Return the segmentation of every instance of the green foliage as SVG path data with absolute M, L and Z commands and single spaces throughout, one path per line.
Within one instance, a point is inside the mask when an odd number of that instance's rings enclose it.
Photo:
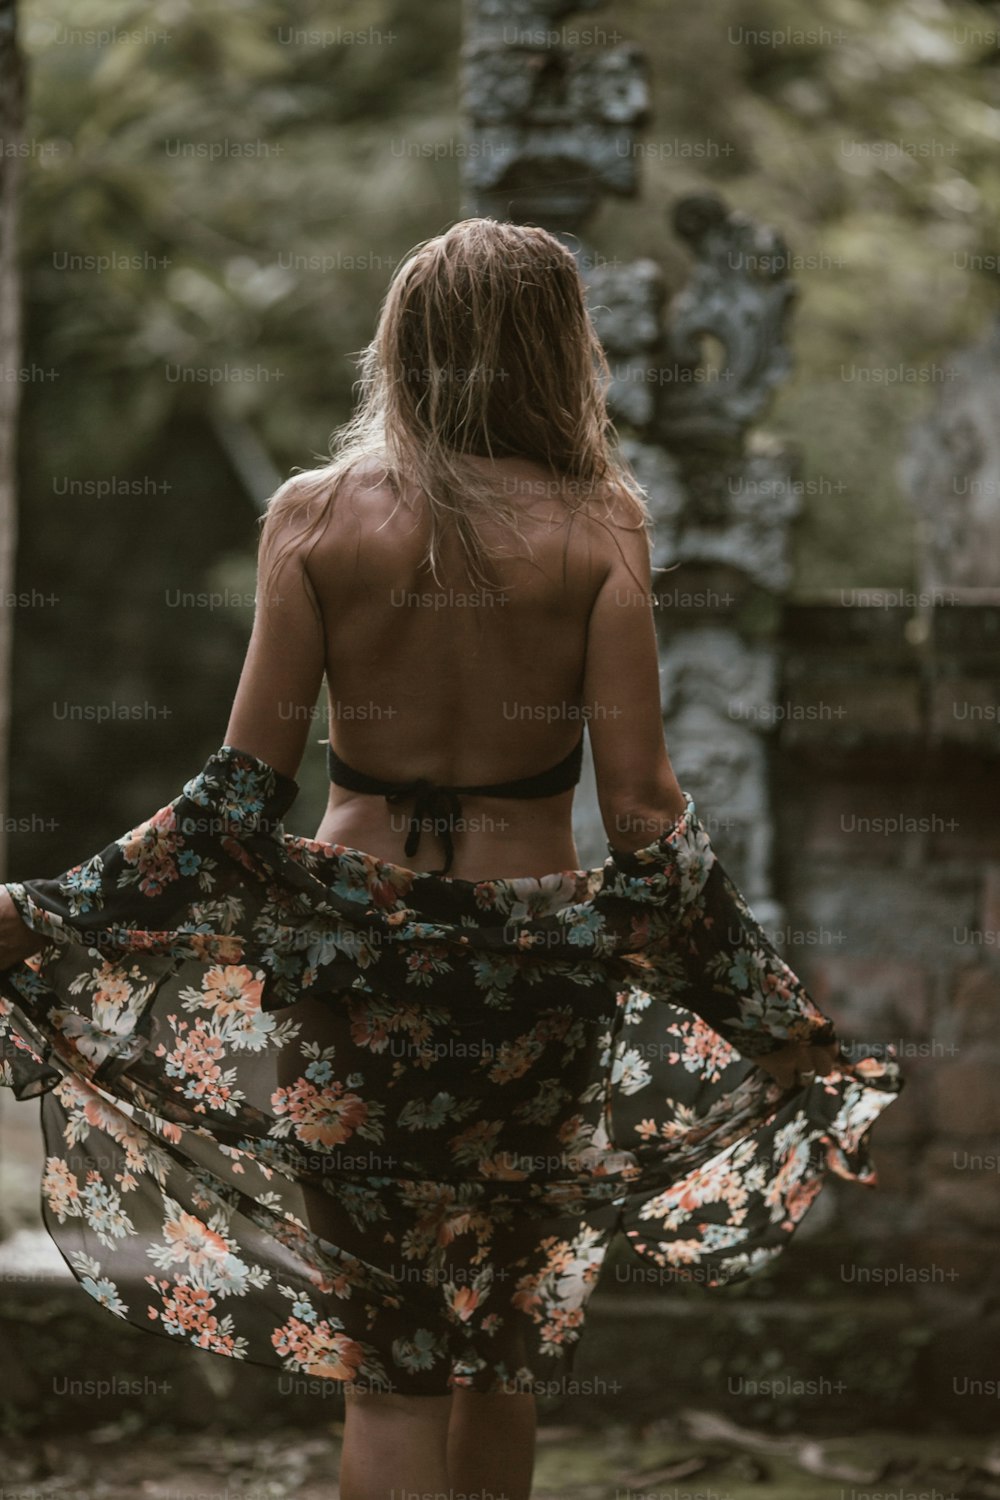
M 14 711 L 28 755 L 14 758 L 13 805 L 62 812 L 61 822 L 11 838 L 10 864 L 27 875 L 62 868 L 122 830 L 126 818 L 146 816 L 221 743 L 253 615 L 238 602 L 219 609 L 169 608 L 167 593 L 198 594 L 223 583 L 237 596 L 254 590 L 255 505 L 219 441 L 218 422 L 236 423 L 237 442 L 255 436 L 279 479 L 325 455 L 330 431 L 348 416 L 357 367 L 351 356 L 368 342 L 389 275 L 405 251 L 455 218 L 459 158 L 420 155 L 421 141 L 437 141 L 455 131 L 459 0 L 416 14 L 398 0 L 341 0 L 334 11 L 312 0 L 28 1 L 21 13 L 30 84 L 21 232 L 27 318 L 26 367 L 39 372 L 24 386 L 17 586 L 42 588 L 56 602 L 18 615 Z M 325 794 L 319 755 L 312 755 L 290 830 L 314 834 Z M 145 721 L 52 718 L 62 703 L 152 705 Z M 116 812 L 108 814 L 108 782 L 116 786 Z
M 25 38 L 32 73 L 30 134 L 52 146 L 26 173 L 24 244 L 33 349 L 62 369 L 85 368 L 72 376 L 71 405 L 104 399 L 116 412 L 115 457 L 126 463 L 180 407 L 201 411 L 206 400 L 253 424 L 283 470 L 324 450 L 329 430 L 348 413 L 356 370 L 349 356 L 370 339 L 375 310 L 394 265 L 410 246 L 454 218 L 457 195 L 456 158 L 442 164 L 403 154 L 400 142 L 436 139 L 452 130 L 458 5 L 439 5 L 418 19 L 388 0 L 337 5 L 335 15 L 319 4 L 230 3 L 114 5 L 101 0 L 26 7 Z M 64 269 L 67 254 L 111 257 L 107 272 Z M 214 384 L 180 381 L 176 371 L 229 372 Z M 82 424 L 78 466 L 94 454 L 89 416 Z M 87 45 L 87 32 L 112 29 L 114 40 Z M 370 35 L 366 43 L 325 42 L 344 33 Z M 235 367 L 256 371 L 256 379 L 236 379 Z
M 688 259 L 661 217 L 678 195 L 712 186 L 735 206 L 776 227 L 787 241 L 800 291 L 794 334 L 795 375 L 779 392 L 771 422 L 802 449 L 805 499 L 797 534 L 796 592 L 802 597 L 822 588 L 913 587 L 913 522 L 894 472 L 907 430 L 940 391 L 952 351 L 979 337 L 997 306 L 1000 111 L 996 107 L 1000 24 L 993 6 L 906 0 L 716 0 L 709 6 L 622 0 L 613 8 L 616 31 L 640 44 L 650 57 L 654 118 L 644 138 L 642 196 L 633 204 L 608 203 L 592 235 L 604 255 L 649 255 L 665 264 L 674 290 L 686 279 Z M 856 376 L 855 369 L 876 371 L 876 381 Z
M 164 370 L 265 369 L 269 375 L 221 382 L 207 391 L 210 403 L 252 423 L 283 472 L 325 450 L 328 431 L 350 411 L 354 352 L 367 342 L 390 271 L 407 248 L 459 214 L 458 158 L 417 156 L 419 144 L 461 139 L 457 79 L 461 11 L 457 0 L 417 9 L 387 0 L 352 0 L 331 10 L 312 0 L 260 0 L 114 4 L 107 0 L 28 1 L 23 29 L 31 63 L 31 134 L 55 150 L 33 158 L 26 176 L 25 245 L 33 350 L 64 372 L 56 440 L 62 459 L 85 471 L 95 459 L 93 433 L 105 410 L 100 462 L 130 463 L 179 408 L 203 410 L 207 385 L 166 380 Z M 777 226 L 789 242 L 802 292 L 795 328 L 796 377 L 780 393 L 773 420 L 802 446 L 809 494 L 798 538 L 797 589 L 912 584 L 912 524 L 892 471 L 908 423 L 925 409 L 935 384 L 918 376 L 978 332 L 995 303 L 995 272 L 970 272 L 964 259 L 991 247 L 1000 188 L 995 50 L 986 6 L 901 0 L 724 0 L 707 7 L 625 0 L 591 18 L 609 37 L 636 40 L 649 56 L 655 117 L 643 136 L 642 193 L 634 204 L 607 203 L 592 230 L 598 250 L 610 256 L 655 255 L 678 287 L 686 276 L 686 257 L 661 218 L 676 195 L 714 183 L 738 206 Z M 100 275 L 55 268 L 60 253 L 117 256 L 113 270 Z M 844 378 L 852 368 L 911 371 L 892 385 Z M 86 32 L 104 29 L 115 39 L 87 44 Z

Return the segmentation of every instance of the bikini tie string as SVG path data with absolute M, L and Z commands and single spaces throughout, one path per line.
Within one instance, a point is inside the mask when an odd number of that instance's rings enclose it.
M 435 874 L 447 874 L 452 864 L 454 851 L 452 836 L 456 819 L 461 813 L 461 804 L 458 794 L 451 788 L 437 784 L 425 778 L 420 778 L 385 794 L 385 801 L 394 805 L 403 800 L 414 798 L 414 806 L 410 818 L 404 850 L 407 857 L 413 857 L 417 852 L 422 831 L 426 831 L 425 825 L 442 840 L 445 852 L 445 863 L 443 868 L 429 872 Z

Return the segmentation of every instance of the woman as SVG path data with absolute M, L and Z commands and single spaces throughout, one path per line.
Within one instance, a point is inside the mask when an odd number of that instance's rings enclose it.
M 609 989 L 593 934 L 622 933 L 629 903 L 678 900 L 673 858 L 689 836 L 696 877 L 752 935 L 767 997 L 754 1011 L 711 966 L 685 907 L 687 982 L 705 990 L 691 1005 L 720 1029 L 686 1015 L 652 1072 L 671 1086 L 696 1073 L 695 1136 L 726 1145 L 778 1120 L 787 1164 L 805 1115 L 775 1114 L 775 1101 L 830 1078 L 823 1141 L 827 1170 L 872 1181 L 862 1137 L 898 1085 L 890 1065 L 863 1080 L 839 1059 L 832 1025 L 813 1007 L 716 868 L 691 803 L 679 789 L 664 744 L 651 594 L 649 517 L 640 488 L 613 452 L 600 378 L 607 371 L 573 255 L 546 230 L 476 218 L 420 245 L 395 274 L 363 365 L 363 399 L 331 463 L 282 485 L 264 517 L 254 628 L 222 749 L 168 810 L 58 881 L 14 883 L 0 890 L 0 989 L 21 1020 L 9 1054 L 25 1071 L 20 1096 L 48 1088 L 55 1150 L 67 1136 L 66 1060 L 87 1079 L 85 1033 L 105 1092 L 85 1109 L 145 1167 L 155 1156 L 102 1114 L 112 1096 L 171 1156 L 159 1173 L 174 1243 L 196 1223 L 202 1262 L 208 1201 L 220 1244 L 269 1266 L 258 1233 L 276 1196 L 297 1227 L 294 1248 L 327 1301 L 298 1296 L 299 1318 L 272 1334 L 277 1363 L 342 1379 L 348 1401 L 340 1486 L 345 1500 L 388 1495 L 397 1488 L 530 1493 L 536 1402 L 523 1377 L 569 1367 L 585 1304 L 615 1222 L 647 1253 L 637 1218 L 596 1218 L 579 1292 L 539 1334 L 537 1245 L 570 1244 L 573 1212 L 612 1185 L 616 1212 L 652 1121 L 643 1095 L 627 1153 L 607 1154 L 627 1133 L 623 1086 L 614 1143 L 591 1120 L 586 1149 L 601 1158 L 587 1198 L 574 1199 L 566 1161 L 536 1174 L 496 1148 L 514 1114 L 539 1152 L 565 1147 L 623 1022 L 621 969 Z M 260 966 L 214 968 L 212 1047 L 159 1001 L 108 1022 L 106 968 L 84 986 L 83 951 L 142 961 L 176 1011 L 199 994 L 176 986 L 235 934 Z M 324 674 L 329 690 L 329 802 L 314 841 L 292 839 L 266 817 L 291 801 Z M 601 814 L 616 867 L 580 872 L 570 815 L 584 723 L 591 738 Z M 677 983 L 678 926 L 656 945 L 649 917 L 633 904 L 620 949 Z M 376 972 L 393 964 L 398 939 L 422 1001 L 403 1012 Z M 533 1080 L 532 1089 L 492 1107 L 471 1048 L 489 1035 L 493 1084 Z M 48 1199 L 52 1213 L 88 1218 L 66 1156 Z M 191 1276 L 163 1281 L 154 1330 L 186 1333 L 177 1303 Z M 191 1342 L 229 1354 L 243 1346 L 213 1313 Z M 447 1277 L 447 1308 L 406 1280 L 411 1261 Z M 64 1000 L 89 986 L 105 1008 L 66 1025 Z M 192 1038 L 202 1047 L 186 1115 L 164 1075 L 191 1077 Z M 319 1325 L 336 1341 L 340 1366 L 301 1353 Z M 358 1166 L 335 1153 L 367 1131 L 383 1152 Z M 223 1141 L 245 1176 L 235 1188 L 205 1156 Z M 258 1190 L 245 1178 L 262 1160 L 296 1183 Z M 767 1244 L 790 1231 L 820 1181 L 811 1177 Z M 850 1087 L 864 1106 L 839 1137 L 830 1124 Z M 191 807 L 221 812 L 226 839 L 194 828 Z M 470 945 L 475 951 L 477 993 L 452 981 Z M 269 889 L 266 918 L 232 919 L 252 906 L 257 876 Z M 40 932 L 60 958 L 11 969 L 39 949 Z M 183 809 L 191 828 L 185 864 L 174 859 Z M 376 1292 L 376 1240 L 395 1246 Z M 250 1071 L 270 1048 L 271 1079 L 257 1086 Z M 562 1217 L 544 1218 L 540 1194 L 559 1193 Z M 308 996 L 325 964 L 340 987 Z M 413 1041 L 389 1069 L 387 1037 Z M 317 1163 L 275 1151 L 321 1146 Z M 643 1191 L 675 1181 L 645 1168 Z M 406 1177 L 394 1177 L 388 1149 L 404 1153 Z M 388 1390 L 348 1376 L 388 1373 Z M 456 1328 L 476 1339 L 459 1359 Z M 114 1312 L 119 1288 L 98 1279 Z M 579 1005 L 555 1007 L 573 983 Z M 504 910 L 503 930 L 477 913 Z M 178 1177 L 181 1141 L 192 1177 Z M 367 1321 L 358 1321 L 363 1266 Z M 427 1035 L 455 1048 L 431 1054 Z M 127 886 L 138 864 L 142 895 Z M 171 1255 L 148 1248 L 162 1270 Z

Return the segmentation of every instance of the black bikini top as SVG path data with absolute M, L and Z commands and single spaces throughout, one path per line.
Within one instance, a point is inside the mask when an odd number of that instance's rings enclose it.
M 446 859 L 443 868 L 429 873 L 447 874 L 453 862 L 452 834 L 455 830 L 455 820 L 461 813 L 459 794 L 472 794 L 511 798 L 540 798 L 566 791 L 578 783 L 582 766 L 583 732 L 574 748 L 561 761 L 542 772 L 503 783 L 459 786 L 439 784 L 422 777 L 409 782 L 392 782 L 372 777 L 347 765 L 327 741 L 327 763 L 331 782 L 357 792 L 385 795 L 386 802 L 394 804 L 411 797 L 415 799 L 404 848 L 408 858 L 417 853 L 423 820 L 430 820 L 432 831 L 440 837 L 444 846 Z

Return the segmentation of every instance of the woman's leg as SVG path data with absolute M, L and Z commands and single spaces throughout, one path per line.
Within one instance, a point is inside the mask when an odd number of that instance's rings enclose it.
M 418 1396 L 345 1392 L 346 1412 L 339 1478 L 341 1500 L 399 1500 L 400 1491 L 430 1491 L 445 1495 L 449 1488 L 447 1453 L 451 1396 Z
M 535 1457 L 536 1416 L 535 1397 L 529 1392 L 485 1394 L 456 1386 L 452 1393 L 452 1414 L 447 1436 L 447 1461 L 450 1486 L 456 1492 L 477 1493 L 497 1500 L 529 1500 Z

